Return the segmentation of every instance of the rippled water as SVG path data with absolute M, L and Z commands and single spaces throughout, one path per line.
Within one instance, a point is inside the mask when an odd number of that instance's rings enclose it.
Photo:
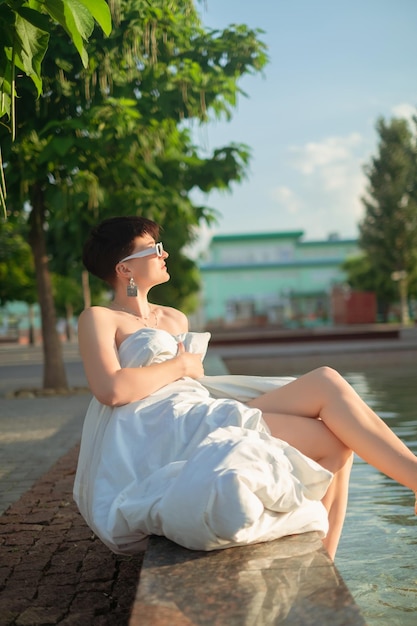
M 410 491 L 386 477 L 357 458 L 353 468 L 347 517 L 336 561 L 338 568 L 366 618 L 370 626 L 415 626 L 417 622 L 417 519 L 414 514 L 414 499 Z M 343 373 L 360 394 L 417 455 L 417 428 L 416 391 L 417 366 L 413 366 L 389 366 Z
M 415 626 L 417 622 L 417 519 L 414 514 L 414 498 L 410 491 L 391 480 L 356 457 L 352 474 L 347 518 L 336 559 L 337 566 L 367 621 L 369 626 Z M 360 394 L 410 448 L 417 454 L 417 388 L 417 358 L 415 363 L 393 364 L 339 369 Z M 270 371 L 263 369 L 262 374 L 274 374 L 272 362 Z M 251 373 L 248 359 L 246 373 Z

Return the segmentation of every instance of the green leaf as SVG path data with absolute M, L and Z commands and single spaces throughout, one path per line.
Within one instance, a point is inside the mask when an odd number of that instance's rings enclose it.
M 94 21 L 92 16 L 88 9 L 78 0 L 46 0 L 45 5 L 50 14 L 69 32 L 72 38 L 76 32 L 83 40 L 87 41 L 93 31 L 94 25 Z
M 41 64 L 47 49 L 49 40 L 49 34 L 35 26 L 19 15 L 16 15 L 16 35 L 17 35 L 15 48 L 16 60 L 16 65 L 28 75 L 36 86 L 38 95 L 42 92 Z
M 39 163 L 44 163 L 52 159 L 56 159 L 58 155 L 58 157 L 64 157 L 73 145 L 75 143 L 71 137 L 53 137 L 48 143 L 41 151 L 38 158 Z
M 4 86 L 4 81 L 0 87 L 2 91 L 2 96 L 0 100 L 0 119 L 4 116 L 10 116 L 11 99 Z
M 109 35 L 112 29 L 112 24 L 110 10 L 108 4 L 103 0 L 79 0 L 88 10 L 107 36 Z
M 26 20 L 30 23 L 37 28 L 46 32 L 51 32 L 51 25 L 50 20 L 47 15 L 43 14 L 38 11 L 26 6 L 21 6 L 16 9 L 16 13 L 18 13 L 22 18 Z
M 84 41 L 87 41 L 93 30 L 94 26 L 94 20 L 86 7 L 77 0 L 50 0 L 46 0 L 45 7 L 53 18 L 64 28 L 71 38 L 82 60 L 84 67 L 88 66 L 88 56 L 84 46 Z
M 4 48 L 0 48 L 0 85 L 2 84 L 4 79 L 8 77 L 9 77 L 10 73 L 10 61 L 9 61 L 5 52 Z

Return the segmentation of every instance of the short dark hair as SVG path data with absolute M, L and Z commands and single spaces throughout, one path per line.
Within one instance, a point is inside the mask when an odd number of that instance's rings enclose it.
M 121 216 L 107 219 L 94 227 L 84 245 L 82 257 L 84 265 L 89 272 L 113 286 L 115 278 L 115 267 L 120 260 L 133 252 L 135 244 L 134 239 L 147 234 L 158 241 L 160 228 L 158 224 L 146 218 L 137 216 Z

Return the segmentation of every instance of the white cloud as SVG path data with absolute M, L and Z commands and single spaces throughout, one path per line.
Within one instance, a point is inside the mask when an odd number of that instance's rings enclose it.
M 328 137 L 318 142 L 309 142 L 302 146 L 294 146 L 289 149 L 296 157 L 293 164 L 294 169 L 300 173 L 296 184 L 293 180 L 292 186 L 297 189 L 297 196 L 299 204 L 305 207 L 305 223 L 307 233 L 315 236 L 320 224 L 321 229 L 325 228 L 328 233 L 334 231 L 339 232 L 342 237 L 355 235 L 356 226 L 363 214 L 363 208 L 361 200 L 365 190 L 366 180 L 363 170 L 365 143 L 359 133 L 353 133 L 343 137 Z M 286 196 L 281 191 L 281 197 Z
M 270 197 L 282 207 L 290 214 L 296 214 L 300 211 L 301 203 L 299 199 L 293 191 L 289 187 L 283 186 L 278 186 L 280 187 L 273 188 L 270 193 Z
M 403 103 L 396 105 L 392 108 L 392 112 L 395 117 L 403 118 L 411 122 L 413 117 L 417 114 L 416 106 L 406 103 Z
M 346 137 L 329 137 L 320 142 L 310 142 L 301 147 L 292 147 L 289 149 L 297 155 L 295 162 L 295 168 L 307 175 L 311 174 L 320 169 L 338 162 L 345 162 L 351 160 L 352 150 L 362 143 L 362 136 L 358 133 L 353 133 Z

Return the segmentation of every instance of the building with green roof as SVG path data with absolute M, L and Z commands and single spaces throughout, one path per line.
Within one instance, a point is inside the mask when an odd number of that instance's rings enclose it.
M 258 323 L 273 323 L 285 326 L 304 326 L 332 323 L 331 296 L 333 286 L 345 283 L 345 274 L 340 267 L 346 259 L 359 253 L 357 239 L 341 239 L 334 235 L 325 240 L 317 241 L 304 241 L 304 231 L 298 231 L 226 235 L 213 236 L 206 257 L 200 264 L 202 280 L 202 307 L 206 326 L 214 325 Z

